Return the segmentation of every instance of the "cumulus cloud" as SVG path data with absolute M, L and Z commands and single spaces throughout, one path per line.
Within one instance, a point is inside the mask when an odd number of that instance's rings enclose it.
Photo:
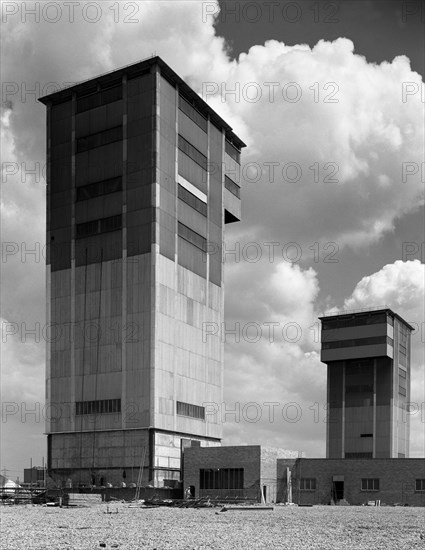
M 389 62 L 374 65 L 355 53 L 353 42 L 341 37 L 333 42 L 320 41 L 312 48 L 305 45 L 288 46 L 274 40 L 252 48 L 229 68 L 227 81 L 219 86 L 204 86 L 205 96 L 212 106 L 233 122 L 249 145 L 244 157 L 245 168 L 243 172 L 245 207 L 243 228 L 255 229 L 257 237 L 268 239 L 285 238 L 303 243 L 316 234 L 317 239 L 335 241 L 341 246 L 365 247 L 393 229 L 395 220 L 423 203 L 423 182 L 420 175 L 420 165 L 423 160 L 423 121 L 424 108 L 419 94 L 403 97 L 402 92 L 407 83 L 418 91 L 422 85 L 421 76 L 411 70 L 408 58 L 400 56 Z M 258 212 L 267 212 L 267 216 L 258 216 Z
M 379 272 L 363 277 L 354 290 L 351 296 L 345 300 L 344 309 L 364 308 L 373 305 L 387 304 L 397 311 L 402 310 L 404 315 L 412 321 L 420 322 L 423 318 L 424 304 L 425 266 L 417 260 L 403 262 L 399 260 L 392 264 L 385 265 Z
M 226 270 L 226 321 L 221 333 L 225 343 L 225 380 L 224 403 L 221 408 L 222 418 L 226 421 L 224 434 L 226 443 L 255 443 L 270 444 L 307 451 L 309 455 L 324 454 L 326 381 L 326 367 L 320 363 L 317 314 L 314 306 L 319 290 L 317 274 L 312 268 L 304 269 L 283 260 L 272 265 L 264 262 L 249 263 L 237 261 Z

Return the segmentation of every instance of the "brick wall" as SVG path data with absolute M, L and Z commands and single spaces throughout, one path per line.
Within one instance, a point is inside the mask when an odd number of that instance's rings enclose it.
M 225 496 L 236 497 L 236 496 L 259 499 L 261 450 L 261 446 L 230 446 L 228 447 L 192 447 L 185 449 L 184 456 L 184 488 L 191 486 L 195 486 L 195 495 L 197 498 L 203 496 L 209 496 L 213 498 L 224 498 Z M 200 491 L 200 469 L 210 469 L 220 468 L 244 468 L 244 491 L 216 490 L 208 490 Z
M 265 492 L 267 502 L 276 502 L 278 489 L 277 480 L 277 458 L 292 458 L 293 463 L 298 456 L 298 451 L 293 451 L 282 449 L 257 446 L 228 446 L 230 447 L 200 448 L 189 448 L 184 451 L 184 489 L 193 484 L 195 488 L 195 497 L 206 496 L 225 498 L 236 497 L 254 499 L 261 502 L 261 491 Z M 244 468 L 244 490 L 200 490 L 200 469 L 219 468 Z
M 332 484 L 334 476 L 338 476 L 344 483 L 344 497 L 350 504 L 361 505 L 373 500 L 380 500 L 382 504 L 392 504 L 397 503 L 418 506 L 425 506 L 425 492 L 415 492 L 416 479 L 425 479 L 425 459 L 301 459 L 297 460 L 277 459 L 278 483 L 277 496 L 278 500 L 285 500 L 286 492 L 286 466 L 290 467 L 292 475 L 292 488 L 293 502 L 301 504 L 330 504 L 332 496 Z M 362 491 L 361 486 L 361 478 L 379 479 L 379 491 Z M 299 488 L 299 478 L 316 478 L 316 489 L 312 491 L 304 491 Z

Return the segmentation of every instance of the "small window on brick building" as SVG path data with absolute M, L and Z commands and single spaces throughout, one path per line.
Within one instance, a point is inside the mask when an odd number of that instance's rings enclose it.
M 317 490 L 316 489 L 316 479 L 314 478 L 301 478 L 300 481 L 300 490 L 311 491 Z
M 380 490 L 379 483 L 379 479 L 377 478 L 363 478 L 361 481 L 361 490 L 364 491 L 378 491 Z
M 420 492 L 425 492 L 425 478 L 423 479 L 416 479 L 415 487 L 415 491 Z

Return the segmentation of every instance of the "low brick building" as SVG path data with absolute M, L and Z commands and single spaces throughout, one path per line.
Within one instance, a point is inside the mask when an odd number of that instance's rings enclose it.
M 214 447 L 188 447 L 184 453 L 184 489 L 190 488 L 192 496 L 225 499 L 236 498 L 254 500 L 260 503 L 263 494 L 267 502 L 291 502 L 303 505 L 326 505 L 345 501 L 352 505 L 360 505 L 379 500 L 381 504 L 406 504 L 416 506 L 425 506 L 425 458 L 409 459 L 392 458 L 384 459 L 342 459 L 302 458 L 302 452 L 265 447 L 258 445 L 242 446 Z
M 276 502 L 278 490 L 278 459 L 292 459 L 293 464 L 301 454 L 297 451 L 265 447 L 258 445 L 245 445 L 247 446 L 203 447 L 190 447 L 184 450 L 184 490 L 191 489 L 191 494 L 196 497 L 227 498 L 239 498 L 260 501 L 263 493 L 266 502 Z
M 288 467 L 290 472 L 290 482 L 293 502 L 300 504 L 329 504 L 344 500 L 350 504 L 357 505 L 365 504 L 370 501 L 379 501 L 383 504 L 393 504 L 397 503 L 418 506 L 425 506 L 425 459 L 400 459 L 396 458 L 380 459 L 311 459 L 302 458 L 297 460 L 277 459 L 278 484 L 277 501 L 286 502 L 288 493 Z

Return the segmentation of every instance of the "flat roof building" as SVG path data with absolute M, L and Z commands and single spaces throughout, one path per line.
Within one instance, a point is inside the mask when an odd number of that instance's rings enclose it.
M 395 458 L 375 459 L 352 459 L 300 458 L 296 460 L 286 459 L 277 459 L 278 483 L 277 500 L 281 502 L 287 502 L 289 493 L 293 502 L 302 505 L 323 505 L 347 503 L 351 505 L 360 505 L 373 504 L 425 506 L 425 460 L 421 458 L 399 459 Z
M 41 98 L 47 109 L 47 264 L 48 324 L 56 329 L 47 346 L 47 404 L 51 413 L 47 422 L 49 474 L 58 479 L 87 484 L 135 482 L 142 471 L 142 482 L 162 486 L 180 481 L 182 450 L 191 445 L 218 446 L 223 435 L 219 415 L 208 414 L 206 403 L 222 403 L 223 382 L 223 345 L 218 334 L 203 338 L 203 324 L 223 322 L 223 234 L 225 224 L 241 219 L 239 176 L 241 150 L 245 145 L 230 128 L 160 57 L 153 57 Z
M 322 323 L 321 340 L 321 361 L 327 364 L 327 404 L 328 408 L 326 446 L 326 458 L 407 458 L 409 454 L 409 415 L 405 409 L 410 400 L 410 342 L 412 327 L 389 308 L 340 313 L 339 315 L 320 317 Z
M 196 498 L 207 498 L 219 500 L 249 501 L 260 502 L 277 502 L 280 483 L 278 475 L 278 465 L 279 459 L 288 459 L 292 465 L 297 458 L 304 455 L 299 451 L 255 445 L 241 445 L 239 446 L 226 446 L 211 448 L 191 448 L 186 451 L 184 457 L 184 478 L 185 490 L 190 489 L 192 496 Z
M 208 448 L 201 447 L 188 449 L 184 455 L 184 488 L 196 498 L 209 499 L 220 502 L 242 502 L 251 501 L 273 503 L 293 503 L 301 505 L 324 505 L 346 503 L 353 505 L 361 505 L 378 502 L 384 504 L 397 504 L 419 506 L 425 506 L 425 458 L 412 458 L 408 459 L 388 458 L 379 459 L 355 458 L 351 459 L 305 458 L 302 452 L 270 448 L 258 445 L 236 446 Z

